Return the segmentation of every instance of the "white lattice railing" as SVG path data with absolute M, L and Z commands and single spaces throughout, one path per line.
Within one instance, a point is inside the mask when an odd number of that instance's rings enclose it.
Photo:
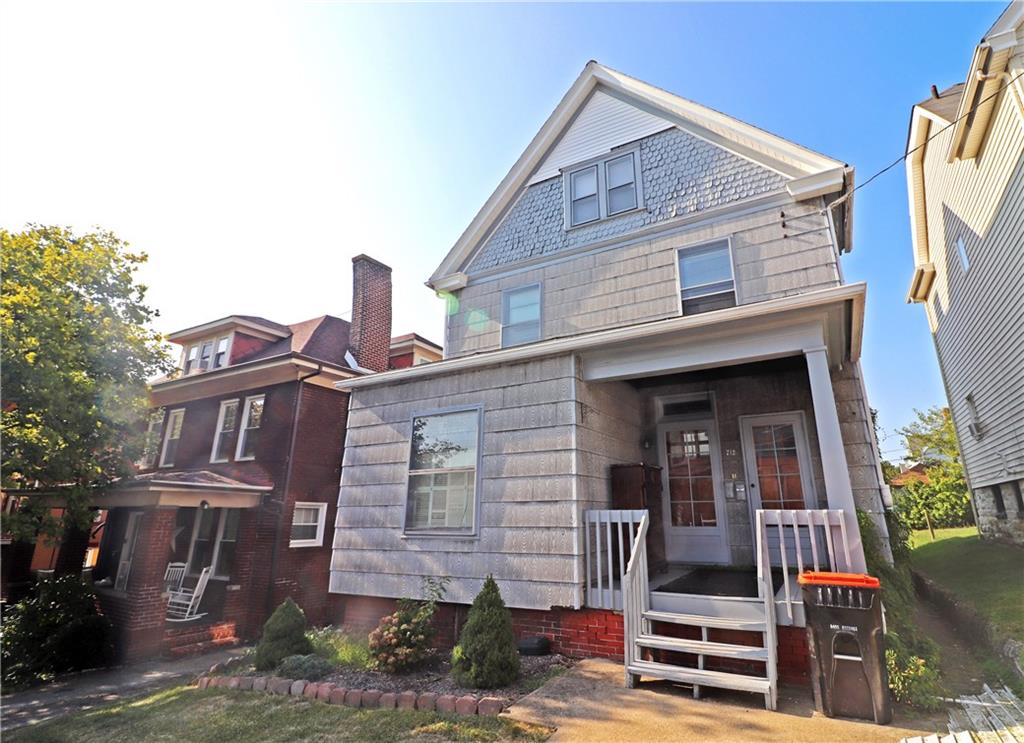
M 638 538 L 639 525 L 648 518 L 646 510 L 588 510 L 584 511 L 584 545 L 586 573 L 586 607 L 619 610 L 623 610 L 623 578 L 627 563 L 633 554 Z

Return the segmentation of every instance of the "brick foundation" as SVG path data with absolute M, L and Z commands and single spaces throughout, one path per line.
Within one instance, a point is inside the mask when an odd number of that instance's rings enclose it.
M 622 613 L 597 609 L 573 609 L 556 607 L 548 610 L 511 609 L 515 637 L 542 636 L 550 639 L 553 652 L 576 658 L 599 657 L 622 661 L 624 637 Z M 809 679 L 809 653 L 804 628 L 779 626 L 777 630 L 778 671 L 781 682 L 806 685 Z M 394 599 L 350 595 L 340 597 L 343 609 L 338 624 L 355 633 L 364 633 L 374 628 L 381 618 L 395 609 Z M 458 634 L 466 619 L 469 607 L 459 604 L 441 604 L 435 619 L 436 636 L 434 645 L 441 649 L 449 649 L 457 642 Z M 706 657 L 706 667 L 712 670 L 733 671 L 743 673 L 764 674 L 764 663 Z M 761 646 L 761 633 L 711 629 L 708 640 L 754 646 Z M 700 639 L 700 628 L 660 623 L 655 626 L 661 635 Z M 696 656 L 678 653 L 668 653 L 674 662 L 696 666 Z

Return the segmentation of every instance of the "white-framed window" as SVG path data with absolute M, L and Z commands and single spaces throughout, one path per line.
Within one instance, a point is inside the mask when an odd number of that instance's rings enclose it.
M 956 244 L 957 251 L 962 268 L 965 273 L 969 270 L 969 259 L 964 239 L 962 235 L 957 237 Z
M 136 463 L 139 468 L 146 469 L 155 467 L 160 449 L 160 435 L 165 415 L 164 410 L 161 408 L 150 412 L 147 425 L 147 429 L 143 441 L 143 449 L 140 458 Z
M 476 495 L 481 408 L 452 410 L 414 416 L 412 420 L 406 525 L 407 533 L 416 531 L 471 534 L 475 529 Z
M 174 465 L 177 450 L 181 437 L 185 412 L 185 408 L 180 408 L 169 411 L 164 433 L 164 439 L 161 451 L 160 462 L 160 467 L 170 467 Z
M 236 450 L 235 460 L 251 460 L 255 459 L 258 436 L 263 416 L 265 395 L 249 396 L 245 400 L 243 415 Z
M 209 508 L 205 509 L 196 509 L 187 561 L 187 571 L 189 575 L 198 575 L 204 567 L 211 567 L 211 577 L 223 579 L 230 579 L 235 567 L 239 523 L 241 514 L 240 509 Z
M 502 293 L 502 319 L 501 342 L 502 347 L 509 347 L 539 340 L 541 336 L 541 284 L 534 284 L 506 290 Z
M 185 348 L 183 353 L 182 370 L 185 375 L 217 369 L 226 366 L 228 362 L 232 338 L 232 334 L 206 339 L 190 344 Z
M 322 547 L 327 509 L 327 503 L 305 502 L 297 502 L 294 508 L 290 534 L 289 547 Z
M 680 287 L 681 311 L 683 315 L 691 315 L 736 306 L 736 295 L 731 246 L 728 239 L 678 249 L 678 264 Z
M 643 206 L 643 192 L 640 174 L 639 148 L 623 151 L 617 151 L 596 161 L 591 161 L 565 170 L 563 186 L 566 195 L 565 212 L 565 224 L 568 229 L 628 212 Z
M 229 461 L 232 434 L 236 431 L 238 419 L 239 400 L 226 400 L 221 402 L 211 453 L 210 463 L 225 462 Z

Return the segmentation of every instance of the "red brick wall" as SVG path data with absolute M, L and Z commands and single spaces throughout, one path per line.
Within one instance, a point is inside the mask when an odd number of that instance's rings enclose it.
M 600 657 L 622 661 L 624 636 L 622 613 L 597 609 L 576 610 L 557 607 L 547 611 L 539 610 L 512 609 L 513 627 L 516 637 L 543 636 L 550 640 L 553 652 L 577 658 Z M 809 678 L 809 657 L 804 628 L 779 626 L 778 631 L 778 667 L 780 680 L 787 683 L 806 684 Z M 352 632 L 366 633 L 375 627 L 381 617 L 395 610 L 395 600 L 386 598 L 341 595 L 342 611 L 336 622 Z M 465 621 L 469 606 L 456 604 L 444 604 L 439 607 L 435 620 L 435 646 L 449 650 L 457 641 L 458 633 Z M 761 646 L 761 634 L 732 630 L 709 630 L 709 641 L 756 646 Z M 705 664 L 708 669 L 763 674 L 764 664 L 726 659 L 708 659 Z M 700 628 L 672 624 L 659 623 L 656 630 L 662 635 L 699 639 L 701 635 Z M 671 652 L 673 662 L 696 665 L 696 657 Z
M 353 257 L 353 287 L 350 341 L 359 366 L 375 371 L 387 371 L 389 362 L 392 316 L 392 299 L 391 268 L 365 255 Z
M 393 355 L 390 358 L 390 369 L 401 369 L 413 366 L 414 360 L 414 354 L 410 351 L 409 353 Z

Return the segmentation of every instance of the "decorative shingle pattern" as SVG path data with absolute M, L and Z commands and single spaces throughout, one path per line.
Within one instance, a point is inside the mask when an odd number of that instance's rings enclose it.
M 785 185 L 786 177 L 673 127 L 639 141 L 645 206 L 642 210 L 570 230 L 564 229 L 563 179 L 559 176 L 528 187 L 470 264 L 469 272 L 483 270 L 585 245 L 621 235 L 649 225 L 780 189 Z

